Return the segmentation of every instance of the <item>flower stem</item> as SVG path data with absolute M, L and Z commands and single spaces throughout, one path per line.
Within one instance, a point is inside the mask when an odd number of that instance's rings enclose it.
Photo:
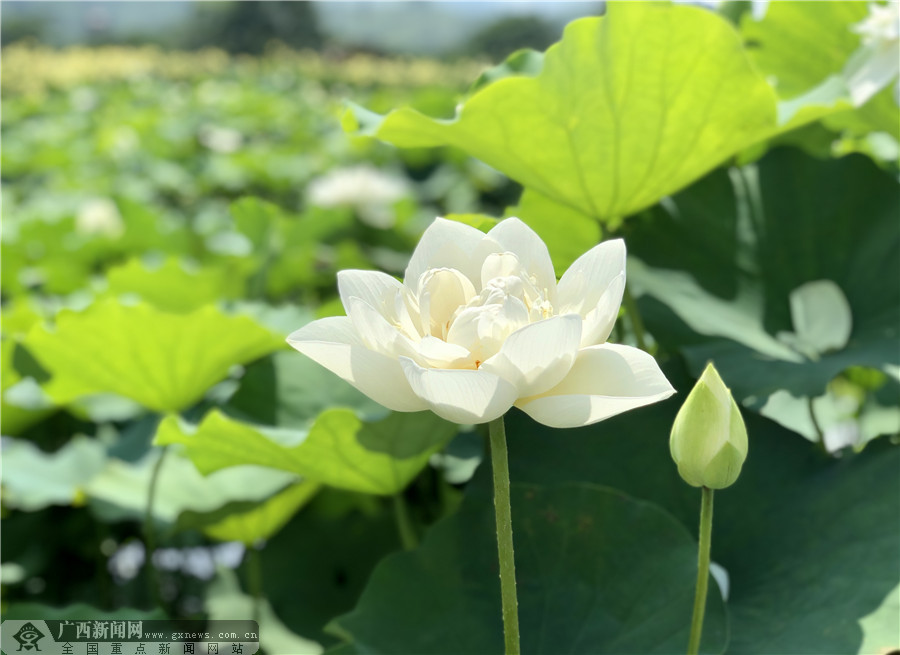
M 143 529 L 144 533 L 147 580 L 152 597 L 158 606 L 162 606 L 159 574 L 154 565 L 153 558 L 156 547 L 154 513 L 154 507 L 157 485 L 161 470 L 168 451 L 168 446 L 164 446 L 152 470 L 149 485 L 146 503 Z
M 401 542 L 405 550 L 413 550 L 418 544 L 418 540 L 410 518 L 407 505 L 401 491 L 393 495 L 393 502 L 394 514 Z
M 625 309 L 632 327 L 637 345 L 642 350 L 647 351 L 645 335 L 643 322 L 635 300 L 631 293 L 629 285 L 626 283 L 624 290 L 623 297 Z
M 826 445 L 824 433 L 817 418 L 813 402 L 814 398 L 810 395 L 807 399 L 807 406 L 810 417 L 817 439 L 817 444 L 822 453 L 827 456 L 831 456 Z
M 695 597 L 688 650 L 688 655 L 698 655 L 700 645 L 707 595 L 710 559 L 711 533 L 713 513 L 713 489 L 702 487 L 698 559 L 698 572 Z
M 503 416 L 489 423 L 490 443 L 490 451 L 492 463 L 498 550 L 505 649 L 506 655 L 519 655 L 520 645 L 512 527 L 511 518 L 510 489 L 507 448 L 504 421 Z
M 247 573 L 248 583 L 253 601 L 252 620 L 259 623 L 261 615 L 262 603 L 262 581 L 261 548 L 259 545 L 251 545 L 248 547 L 247 560 Z

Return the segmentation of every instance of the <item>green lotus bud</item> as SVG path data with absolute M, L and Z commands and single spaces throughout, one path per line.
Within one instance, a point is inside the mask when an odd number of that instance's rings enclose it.
M 748 450 L 747 432 L 738 406 L 713 365 L 709 363 L 676 416 L 670 438 L 670 451 L 682 478 L 691 486 L 723 489 L 733 484 L 738 477 Z

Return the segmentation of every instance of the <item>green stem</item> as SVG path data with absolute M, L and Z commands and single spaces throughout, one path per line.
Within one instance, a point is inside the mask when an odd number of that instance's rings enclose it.
M 695 597 L 688 650 L 688 655 L 698 655 L 700 645 L 707 595 L 710 559 L 711 534 L 713 514 L 713 490 L 703 486 L 702 491 L 698 559 L 698 572 Z
M 253 611 L 252 620 L 259 623 L 261 614 L 262 588 L 261 548 L 254 545 L 248 547 L 247 572 L 248 583 L 253 601 Z
M 645 336 L 644 325 L 634 297 L 631 293 L 630 287 L 626 282 L 623 295 L 624 306 L 634 333 L 637 345 L 642 350 L 647 351 Z
M 824 433 L 819 422 L 818 421 L 813 402 L 814 398 L 810 395 L 807 399 L 807 404 L 808 410 L 812 424 L 818 440 L 817 443 L 821 452 L 830 457 L 831 455 L 828 451 L 825 441 Z
M 520 648 L 512 525 L 511 518 L 510 489 L 507 448 L 504 421 L 503 416 L 489 423 L 490 441 L 490 449 L 492 464 L 498 549 L 505 648 L 506 655 L 519 655 Z
M 409 515 L 408 507 L 401 491 L 393 495 L 393 501 L 394 513 L 398 531 L 404 550 L 411 550 L 417 547 L 418 540 Z
M 149 485 L 143 526 L 146 557 L 145 564 L 147 568 L 148 580 L 152 597 L 158 606 L 162 606 L 160 576 L 153 563 L 153 555 L 156 549 L 154 510 L 156 491 L 161 470 L 168 451 L 168 446 L 164 446 L 152 470 Z

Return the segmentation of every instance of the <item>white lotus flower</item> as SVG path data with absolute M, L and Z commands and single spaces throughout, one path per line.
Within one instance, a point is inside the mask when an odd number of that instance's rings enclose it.
M 549 254 L 543 241 L 523 223 L 514 217 L 500 222 L 487 234 L 466 225 L 438 218 L 425 232 L 408 265 L 403 283 L 382 272 L 349 270 L 338 273 L 338 289 L 348 316 L 318 319 L 290 335 L 287 342 L 382 405 L 397 411 L 429 410 L 456 423 L 483 423 L 499 418 L 514 404 L 541 423 L 555 427 L 580 427 L 668 397 L 675 392 L 650 355 L 633 347 L 605 343 L 617 316 L 625 284 L 625 245 L 620 239 L 601 243 L 579 258 L 557 283 Z
M 205 125 L 200 127 L 198 134 L 198 139 L 201 144 L 212 151 L 227 154 L 235 152 L 241 148 L 243 144 L 244 138 L 241 132 L 233 129 L 212 125 Z
M 900 2 L 893 0 L 883 5 L 870 2 L 868 17 L 850 28 L 861 36 L 862 45 L 851 57 L 846 65 L 844 73 L 854 106 L 861 106 L 879 91 L 895 80 L 894 97 L 896 103 L 900 105 L 900 80 L 897 79 L 900 74 Z
M 404 179 L 384 172 L 370 165 L 361 165 L 335 169 L 312 181 L 308 186 L 307 195 L 310 204 L 320 207 L 352 207 L 363 222 L 379 229 L 387 229 L 393 226 L 395 218 L 391 205 L 408 194 L 408 188 Z
M 115 239 L 121 236 L 126 229 L 120 213 L 115 203 L 107 198 L 95 198 L 87 201 L 80 207 L 75 220 L 75 228 L 78 233 L 89 235 L 100 235 Z

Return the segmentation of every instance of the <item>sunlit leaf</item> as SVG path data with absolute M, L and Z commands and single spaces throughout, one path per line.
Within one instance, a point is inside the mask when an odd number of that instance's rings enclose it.
M 520 197 L 518 205 L 507 209 L 507 214 L 517 216 L 535 230 L 548 247 L 556 273 L 560 277 L 577 258 L 600 241 L 602 232 L 599 224 L 591 217 L 565 204 L 557 202 L 531 189 L 526 189 Z M 560 225 L 565 225 L 565 229 L 560 229 Z
M 379 421 L 365 422 L 350 409 L 330 409 L 319 415 L 308 432 L 284 430 L 243 423 L 216 411 L 210 412 L 195 429 L 185 426 L 175 417 L 167 417 L 161 424 L 155 441 L 158 445 L 184 444 L 187 455 L 204 474 L 240 464 L 254 464 L 294 473 L 307 479 L 343 489 L 379 494 L 392 494 L 402 490 L 425 465 L 429 457 L 453 438 L 457 428 L 428 412 L 412 413 L 393 413 Z
M 311 500 L 320 489 L 320 484 L 313 482 L 303 481 L 292 485 L 269 498 L 258 502 L 240 501 L 226 505 L 211 513 L 184 512 L 179 516 L 177 528 L 182 529 L 190 527 L 202 529 L 207 535 L 222 541 L 239 541 L 250 547 L 259 541 L 268 539 L 282 528 L 296 512 Z
M 175 312 L 188 312 L 222 299 L 238 297 L 242 291 L 242 282 L 223 269 L 207 268 L 187 269 L 183 263 L 175 258 L 168 258 L 159 266 L 148 265 L 136 259 L 108 270 L 107 277 L 109 291 L 115 295 L 134 294 L 159 309 Z
M 42 452 L 33 442 L 4 437 L 2 449 L 4 472 L 2 484 L 4 505 L 32 512 L 53 505 L 64 505 L 83 504 L 85 499 L 84 489 L 87 483 L 102 470 L 106 462 L 105 447 L 96 440 L 85 437 L 75 437 L 55 453 Z
M 251 465 L 237 467 L 206 476 L 200 474 L 189 460 L 173 452 L 167 452 L 159 470 L 153 509 L 155 520 L 174 525 L 183 512 L 209 513 L 231 502 L 260 502 L 297 480 L 296 476 L 280 471 L 265 470 Z M 161 454 L 160 449 L 155 449 L 136 463 L 110 458 L 104 468 L 85 485 L 85 493 L 95 511 L 109 520 L 142 519 L 146 511 L 147 499 L 154 468 Z
M 228 316 L 215 307 L 207 306 L 188 314 L 170 314 L 145 304 L 127 305 L 109 300 L 95 303 L 83 312 L 63 311 L 57 316 L 55 327 L 35 326 L 24 343 L 52 377 L 44 388 L 56 402 L 65 403 L 93 393 L 113 392 L 131 399 L 150 409 L 161 411 L 180 411 L 198 401 L 208 389 L 226 376 L 231 366 L 252 361 L 283 346 L 282 338 L 268 331 L 246 316 Z
M 561 43 L 547 50 L 540 72 L 534 77 L 507 77 L 483 87 L 466 102 L 455 120 L 434 120 L 406 107 L 382 117 L 358 108 L 354 111 L 360 131 L 401 147 L 455 145 L 506 174 L 530 191 L 592 218 L 613 222 L 652 204 L 692 182 L 731 155 L 792 125 L 799 124 L 831 109 L 796 106 L 779 110 L 773 90 L 752 66 L 742 48 L 738 34 L 726 20 L 709 11 L 664 3 L 610 2 L 605 17 L 578 19 L 567 26 Z

